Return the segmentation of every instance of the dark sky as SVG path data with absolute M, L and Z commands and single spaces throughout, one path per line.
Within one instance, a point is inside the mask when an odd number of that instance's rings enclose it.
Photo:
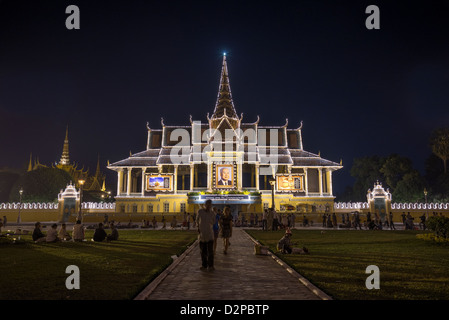
M 237 113 L 244 112 L 244 121 L 251 122 L 260 114 L 260 125 L 283 125 L 289 118 L 289 127 L 297 128 L 303 120 L 303 140 L 305 149 L 337 162 L 343 159 L 344 168 L 334 174 L 334 190 L 339 193 L 352 181 L 349 172 L 354 158 L 375 154 L 386 155 L 394 152 L 411 158 L 416 168 L 423 171 L 425 159 L 429 156 L 428 138 L 434 128 L 449 124 L 449 1 L 331 1 L 119 1 L 15 1 L 0 1 L 0 166 L 20 167 L 27 163 L 31 152 L 47 165 L 60 159 L 66 125 L 70 127 L 70 159 L 94 170 L 99 153 L 104 171 L 110 174 L 109 185 L 115 189 L 115 174 L 106 168 L 106 160 L 114 162 L 145 149 L 147 120 L 152 128 L 160 128 L 160 117 L 169 125 L 188 125 L 190 113 L 195 120 L 205 121 L 207 112 L 212 113 L 218 89 L 222 52 L 226 50 L 232 91 Z M 67 30 L 65 8 L 72 4 L 78 5 L 81 13 L 81 30 Z M 380 30 L 369 30 L 365 28 L 366 6 L 376 4 L 380 10 Z

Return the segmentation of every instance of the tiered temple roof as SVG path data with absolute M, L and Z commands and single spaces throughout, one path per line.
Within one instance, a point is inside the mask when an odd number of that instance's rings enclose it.
M 197 159 L 201 159 L 201 154 L 207 151 L 211 151 L 220 147 L 225 151 L 226 144 L 230 141 L 224 141 L 226 130 L 235 134 L 241 140 L 232 151 L 243 153 L 243 161 L 263 165 L 273 164 L 273 156 L 277 156 L 277 164 L 298 167 L 332 167 L 336 169 L 343 167 L 338 163 L 324 159 L 319 155 L 303 150 L 302 137 L 302 124 L 297 128 L 288 128 L 288 119 L 284 125 L 274 126 L 265 126 L 259 125 L 259 116 L 254 123 L 242 123 L 243 114 L 238 118 L 232 97 L 226 58 L 224 53 L 217 99 L 212 117 L 207 116 L 208 123 L 190 120 L 190 125 L 176 126 L 166 126 L 162 118 L 161 124 L 163 129 L 152 129 L 147 126 L 148 133 L 147 150 L 131 155 L 127 158 L 109 165 L 111 169 L 123 167 L 155 167 L 159 165 L 182 164 L 186 165 Z M 187 145 L 180 147 L 188 150 L 182 157 L 180 150 L 177 158 L 178 163 L 173 163 L 171 156 L 174 146 L 179 146 L 180 138 L 171 139 L 172 132 L 177 129 L 185 129 L 190 137 Z M 240 135 L 249 129 L 255 134 L 242 137 Z M 278 135 L 271 137 L 270 132 L 274 132 Z M 260 134 L 265 132 L 262 141 Z M 221 132 L 221 137 L 216 132 Z

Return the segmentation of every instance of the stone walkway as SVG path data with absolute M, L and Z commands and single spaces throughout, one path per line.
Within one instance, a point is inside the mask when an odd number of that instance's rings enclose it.
M 136 297 L 137 300 L 265 300 L 311 300 L 332 299 L 287 266 L 273 255 L 263 256 L 254 254 L 254 243 L 248 234 L 241 229 L 234 228 L 233 235 L 227 256 L 223 252 L 222 238 L 218 239 L 214 271 L 200 271 L 201 261 L 199 249 L 197 242 L 190 248 L 167 269 Z

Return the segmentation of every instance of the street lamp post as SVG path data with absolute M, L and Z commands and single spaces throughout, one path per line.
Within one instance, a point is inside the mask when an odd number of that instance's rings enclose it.
M 426 211 L 426 218 L 428 218 L 428 211 L 427 204 L 427 200 L 428 190 L 427 192 L 426 188 L 424 188 L 425 201 Z
M 275 180 L 273 179 L 269 181 L 270 185 L 271 185 L 272 197 L 272 207 L 274 211 L 275 209 L 274 193 Z
M 81 179 L 77 182 L 79 182 L 80 188 L 80 198 L 79 211 L 79 215 L 78 220 L 81 220 L 82 222 L 82 202 L 83 190 L 83 186 L 85 182 L 85 180 Z
M 17 219 L 17 223 L 20 224 L 21 222 L 21 213 L 22 199 L 23 191 L 22 187 L 19 191 L 19 210 Z

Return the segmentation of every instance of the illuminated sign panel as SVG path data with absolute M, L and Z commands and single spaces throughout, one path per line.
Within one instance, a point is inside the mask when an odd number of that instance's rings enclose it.
M 277 182 L 277 191 L 287 191 L 285 192 L 294 191 L 304 191 L 304 176 L 302 175 L 297 175 L 291 174 L 293 175 L 278 175 L 276 176 Z
M 173 176 L 171 175 L 164 174 L 162 175 L 146 175 L 146 187 L 146 191 L 172 191 L 172 180 Z

